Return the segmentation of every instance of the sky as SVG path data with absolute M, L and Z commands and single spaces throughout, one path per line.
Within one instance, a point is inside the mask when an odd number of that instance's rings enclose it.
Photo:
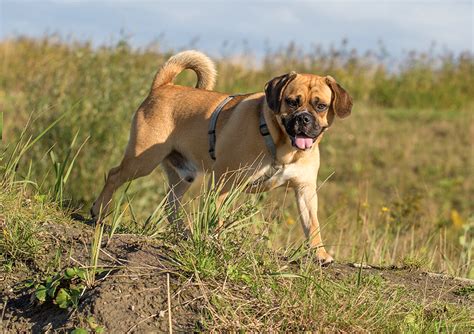
M 473 51 L 473 1 L 407 1 L 403 0 L 393 1 L 376 0 L 368 1 L 291 1 L 188 1 L 159 1 L 127 0 L 105 1 L 73 0 L 16 0 L 0 0 L 0 39 L 19 35 L 42 36 L 46 33 L 58 33 L 62 36 L 82 40 L 92 40 L 95 45 L 115 43 L 121 36 L 126 36 L 133 46 L 141 47 L 157 41 L 165 48 L 181 49 L 192 47 L 214 55 L 229 54 L 247 49 L 257 55 L 264 53 L 267 48 L 274 49 L 287 45 L 292 41 L 306 50 L 316 45 L 328 46 L 340 44 L 343 39 L 347 39 L 349 47 L 364 51 L 370 49 L 377 49 L 381 40 L 390 55 L 399 56 L 410 50 L 427 51 L 434 43 L 438 51 L 450 50 L 456 52 L 467 50 Z

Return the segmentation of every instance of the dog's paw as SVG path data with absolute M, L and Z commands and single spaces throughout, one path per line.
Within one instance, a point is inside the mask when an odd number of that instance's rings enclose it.
M 91 219 L 93 220 L 97 220 L 98 214 L 95 212 L 94 207 L 95 206 L 92 206 L 89 212 L 90 214 Z
M 94 206 L 89 210 L 90 216 L 89 223 L 93 225 L 94 225 L 102 220 L 103 220 L 104 217 L 99 213 L 95 210 Z
M 327 266 L 334 262 L 334 260 L 332 256 L 327 253 L 325 249 L 319 248 L 316 253 L 316 258 L 318 262 L 321 266 Z

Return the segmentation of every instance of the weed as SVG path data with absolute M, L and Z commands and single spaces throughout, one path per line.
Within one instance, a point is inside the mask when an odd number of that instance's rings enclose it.
M 43 249 L 43 245 L 41 241 L 38 237 L 39 233 L 42 230 L 36 225 L 24 221 L 19 217 L 13 217 L 11 220 L 10 217 L 6 217 L 0 238 L 0 249 L 1 253 L 0 260 L 8 266 L 16 262 L 26 262 L 35 260 L 39 252 Z
M 428 267 L 428 262 L 429 262 L 427 258 L 422 256 L 414 256 L 406 255 L 402 260 L 402 267 L 411 270 L 416 270 L 423 269 Z
M 25 286 L 30 287 L 34 287 L 34 296 L 40 303 L 51 302 L 64 309 L 70 307 L 77 308 L 80 296 L 82 295 L 86 288 L 85 284 L 87 275 L 86 270 L 75 267 L 70 268 L 66 268 L 63 272 L 47 278 L 43 281 L 38 283 L 30 282 Z
M 96 319 L 93 317 L 87 317 L 86 319 L 87 329 L 85 328 L 79 327 L 74 329 L 71 333 L 74 334 L 87 334 L 91 332 L 98 334 L 105 333 L 105 328 L 97 323 Z
M 98 263 L 101 246 L 104 228 L 104 225 L 101 223 L 97 223 L 95 227 L 90 248 L 90 266 L 85 268 L 84 275 L 84 280 L 87 286 L 90 287 L 94 284 L 96 276 L 99 270 L 98 267 Z
M 42 281 L 30 281 L 25 284 L 25 287 L 34 287 L 34 292 L 33 293 L 35 297 L 40 303 L 51 302 L 60 308 L 65 309 L 71 307 L 77 308 L 80 298 L 84 293 L 87 287 L 91 287 L 91 276 L 95 276 L 105 271 L 104 269 L 95 267 L 96 268 L 90 268 L 86 267 L 82 268 L 74 267 L 68 267 L 59 273 L 48 277 Z
M 460 288 L 453 292 L 457 295 L 462 296 L 470 296 L 474 294 L 474 285 L 468 285 L 470 286 L 462 287 Z
M 68 180 L 75 162 L 81 150 L 86 143 L 89 137 L 84 140 L 84 141 L 77 150 L 71 160 L 70 160 L 72 152 L 78 136 L 78 131 L 72 140 L 70 145 L 66 151 L 63 161 L 58 161 L 57 157 L 54 153 L 52 148 L 49 153 L 52 161 L 55 173 L 55 182 L 52 195 L 55 202 L 57 202 L 62 208 L 64 197 L 64 187 Z

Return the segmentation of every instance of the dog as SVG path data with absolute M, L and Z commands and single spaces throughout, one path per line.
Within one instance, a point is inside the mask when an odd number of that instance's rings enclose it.
M 345 118 L 351 114 L 353 102 L 348 92 L 331 77 L 292 72 L 270 79 L 261 92 L 236 96 L 222 106 L 222 102 L 230 95 L 214 91 L 216 72 L 213 62 L 201 52 L 191 50 L 178 53 L 170 58 L 156 74 L 149 94 L 139 107 L 133 118 L 128 145 L 120 165 L 110 170 L 102 191 L 94 203 L 90 213 L 97 219 L 106 215 L 114 192 L 124 183 L 150 174 L 160 163 L 167 176 L 170 190 L 167 201 L 171 210 L 169 221 L 177 220 L 181 199 L 200 173 L 213 172 L 217 182 L 224 179 L 230 172 L 245 168 L 244 177 L 249 183 L 248 192 L 265 191 L 284 186 L 294 189 L 301 223 L 309 244 L 321 264 L 326 265 L 334 261 L 327 252 L 322 241 L 318 218 L 317 175 L 320 164 L 319 145 L 324 133 L 332 124 L 335 118 Z M 208 130 L 211 117 L 218 106 L 222 109 L 216 125 L 215 160 L 209 155 Z M 173 85 L 174 78 L 185 69 L 193 70 L 197 76 L 196 88 Z M 221 203 L 231 189 L 232 182 L 226 182 L 220 187 L 219 202 Z M 262 122 L 268 133 L 262 133 Z

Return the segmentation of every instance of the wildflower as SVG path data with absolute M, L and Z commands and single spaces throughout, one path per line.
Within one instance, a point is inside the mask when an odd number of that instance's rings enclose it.
M 295 224 L 295 220 L 293 218 L 289 217 L 290 218 L 287 218 L 286 222 L 288 225 L 292 225 Z
M 457 210 L 453 209 L 452 211 L 451 209 L 451 220 L 453 224 L 456 228 L 460 228 L 464 225 L 464 221 L 461 216 Z

